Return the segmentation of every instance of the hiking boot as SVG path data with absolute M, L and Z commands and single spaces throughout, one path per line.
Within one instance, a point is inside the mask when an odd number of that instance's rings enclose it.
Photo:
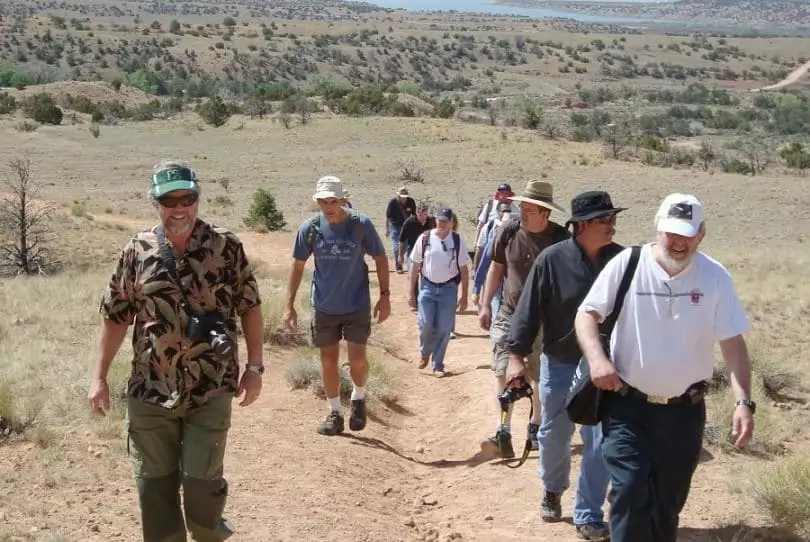
M 349 428 L 353 431 L 360 431 L 364 429 L 366 425 L 366 406 L 364 398 L 357 400 L 352 400 L 350 404 L 350 411 Z
M 325 421 L 318 425 L 317 432 L 322 435 L 333 436 L 343 432 L 344 428 L 344 420 L 340 413 L 333 411 L 327 416 Z
M 585 540 L 596 541 L 610 541 L 610 534 L 609 530 L 605 524 L 597 522 L 578 525 L 575 526 L 579 537 Z
M 539 424 L 533 423 L 529 423 L 527 429 L 527 440 L 531 440 L 531 450 L 536 452 L 539 448 L 538 438 Z
M 481 443 L 481 450 L 490 457 L 500 457 L 506 459 L 510 459 L 515 457 L 514 449 L 512 445 L 511 434 L 503 429 L 499 429 L 494 436 Z
M 423 369 L 426 368 L 430 360 L 430 359 L 429 355 L 428 357 L 422 357 L 418 366 L 419 369 Z
M 556 522 L 560 521 L 562 516 L 561 501 L 561 493 L 554 493 L 549 491 L 545 491 L 544 498 L 541 505 L 541 519 L 545 522 Z

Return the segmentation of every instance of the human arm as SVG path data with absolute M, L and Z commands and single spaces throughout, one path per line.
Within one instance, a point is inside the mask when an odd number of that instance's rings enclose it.
M 458 263 L 460 276 L 461 294 L 457 304 L 457 310 L 460 312 L 466 311 L 468 305 L 469 279 L 469 267 L 470 259 L 466 245 L 459 235 L 459 246 Z
M 491 303 L 503 280 L 506 269 L 506 251 L 505 241 L 503 227 L 495 237 L 489 250 L 489 255 L 491 262 L 488 269 L 484 286 L 483 296 L 480 303 L 479 320 L 480 327 L 485 330 L 489 330 L 492 322 Z
M 299 289 L 307 260 L 312 253 L 307 241 L 310 234 L 309 229 L 313 226 L 310 224 L 304 224 L 299 229 L 293 250 L 293 258 L 288 279 L 287 292 L 287 297 L 285 305 L 285 312 L 283 318 L 284 325 L 291 331 L 296 330 L 298 325 L 295 304 L 298 289 Z
M 546 260 L 541 255 L 533 264 L 512 317 L 507 344 L 510 353 L 521 360 L 532 353 L 532 349 L 543 322 L 550 276 L 547 269 Z
M 254 367 L 263 367 L 263 342 L 264 326 L 261 307 L 257 305 L 251 308 L 241 315 L 241 323 L 246 343 L 248 359 L 247 364 Z M 244 396 L 240 402 L 239 406 L 247 406 L 251 404 L 259 397 L 262 386 L 262 375 L 247 368 L 243 373 L 237 390 L 236 397 Z
M 134 244 L 130 243 L 123 251 L 99 306 L 99 312 L 103 317 L 101 325 L 98 354 L 92 373 L 88 397 L 91 412 L 102 415 L 110 409 L 109 390 L 107 379 L 109 369 L 126 336 L 128 328 L 135 319 L 134 266 L 136 255 Z
M 390 287 L 389 262 L 382 242 L 375 228 L 370 220 L 364 218 L 364 225 L 365 233 L 363 239 L 363 244 L 364 252 L 374 259 L 380 293 L 379 298 L 374 307 L 373 313 L 379 323 L 384 322 L 390 315 L 391 310 L 390 299 Z
M 417 291 L 419 278 L 423 262 L 423 237 L 430 234 L 430 229 L 421 234 L 416 240 L 410 256 L 412 263 L 408 279 L 409 284 L 408 297 L 408 303 L 411 308 L 417 308 L 415 293 Z

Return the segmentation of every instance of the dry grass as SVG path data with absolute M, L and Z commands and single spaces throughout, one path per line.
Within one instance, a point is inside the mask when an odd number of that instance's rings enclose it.
M 810 536 L 810 460 L 806 456 L 783 459 L 767 466 L 757 473 L 751 481 L 750 489 L 755 501 L 768 512 L 776 524 L 789 528 L 801 535 Z
M 321 372 L 321 366 L 317 349 L 305 348 L 299 350 L 296 354 L 296 361 L 288 367 L 284 374 L 285 379 L 292 389 L 310 389 L 318 398 L 325 399 L 326 397 L 323 387 Z M 369 401 L 378 401 L 386 403 L 396 401 L 397 376 L 387 362 L 369 353 L 368 357 L 369 371 L 368 378 L 365 388 Z M 343 402 L 348 402 L 352 392 L 353 386 L 347 363 L 340 367 L 340 396 Z

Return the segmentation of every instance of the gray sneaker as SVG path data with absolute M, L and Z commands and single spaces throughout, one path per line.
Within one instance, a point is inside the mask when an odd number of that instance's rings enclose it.
M 344 419 L 338 412 L 332 411 L 327 417 L 325 421 L 318 425 L 317 432 L 322 435 L 333 436 L 343 432 L 344 430 Z

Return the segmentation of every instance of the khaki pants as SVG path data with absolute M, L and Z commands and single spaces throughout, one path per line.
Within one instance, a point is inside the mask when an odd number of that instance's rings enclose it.
M 196 542 L 221 542 L 234 533 L 222 515 L 226 502 L 228 487 L 223 475 L 223 464 L 227 435 L 230 426 L 232 393 L 209 400 L 205 405 L 188 410 L 183 407 L 168 409 L 129 397 L 127 412 L 127 448 L 132 462 L 140 503 L 144 542 L 186 542 L 186 528 Z M 181 486 L 183 490 L 184 520 L 180 497 Z

